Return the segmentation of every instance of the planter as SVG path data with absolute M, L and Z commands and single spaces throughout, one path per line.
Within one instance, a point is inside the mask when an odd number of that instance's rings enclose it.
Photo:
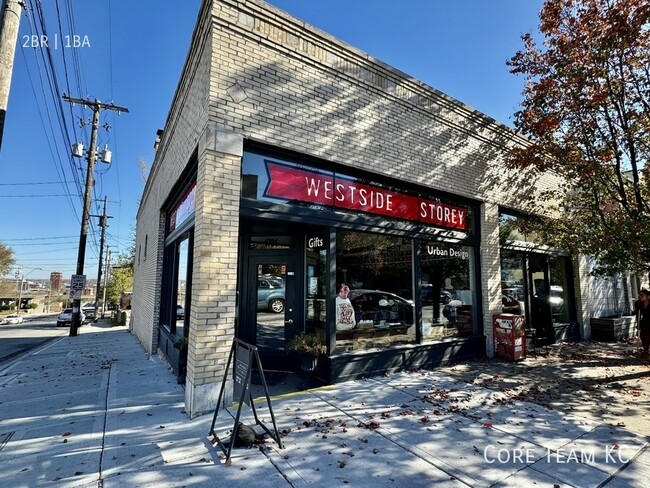
M 315 356 L 311 354 L 300 354 L 300 370 L 304 372 L 313 372 L 318 368 L 319 356 Z
M 186 380 L 187 364 L 187 352 L 186 348 L 180 349 L 179 358 L 178 368 L 177 383 L 180 384 L 184 384 Z
M 626 340 L 633 336 L 635 331 L 635 316 L 625 316 L 623 317 L 602 317 L 596 318 L 592 317 L 590 320 L 591 330 L 591 336 L 592 340 L 604 341 L 608 342 Z

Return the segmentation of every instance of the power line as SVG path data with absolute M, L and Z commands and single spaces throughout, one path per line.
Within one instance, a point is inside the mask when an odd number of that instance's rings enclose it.
M 71 183 L 74 181 L 68 180 L 66 181 L 60 182 L 62 181 L 54 182 L 42 182 L 20 183 L 0 183 L 0 186 L 24 186 L 43 185 L 51 185 L 55 184 L 57 185 L 63 183 Z
M 21 238 L 3 239 L 3 242 L 24 241 L 44 240 L 59 239 L 65 239 L 77 237 L 77 236 L 72 235 L 74 236 L 63 236 L 43 237 L 25 238 Z
M 65 197 L 67 198 L 71 195 L 67 194 L 33 194 L 31 195 L 0 195 L 0 198 L 35 198 L 56 197 Z M 77 195 L 75 196 L 81 197 L 81 195 Z

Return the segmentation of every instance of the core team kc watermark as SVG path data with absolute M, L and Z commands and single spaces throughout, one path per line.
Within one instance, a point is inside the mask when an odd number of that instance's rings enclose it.
M 539 449 L 527 448 L 521 448 L 509 449 L 491 445 L 486 446 L 483 451 L 484 461 L 488 464 L 532 464 L 539 461 L 556 464 L 568 464 L 577 463 L 594 465 L 599 464 L 627 464 L 632 459 L 626 454 L 621 446 L 615 445 L 606 445 L 593 449 L 565 449 L 561 448 L 553 450 L 547 448 L 541 455 Z
M 53 35 L 23 35 L 21 39 L 23 48 L 48 48 L 56 50 L 60 48 L 66 49 L 69 48 L 91 48 L 91 43 L 88 35 L 71 34 L 63 35 L 56 33 Z

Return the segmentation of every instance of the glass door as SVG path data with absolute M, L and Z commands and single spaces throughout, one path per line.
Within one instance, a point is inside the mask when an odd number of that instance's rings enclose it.
M 529 297 L 531 306 L 530 315 L 531 327 L 537 330 L 537 338 L 548 343 L 553 343 L 555 339 L 551 309 L 550 294 L 550 289 L 549 266 L 548 256 L 539 254 L 528 254 L 529 283 Z
M 296 305 L 296 278 L 292 256 L 283 253 L 269 256 L 249 256 L 246 276 L 245 295 L 242 311 L 242 319 L 238 334 L 239 338 L 258 347 L 264 369 L 285 368 L 285 341 L 292 336 L 298 319 Z

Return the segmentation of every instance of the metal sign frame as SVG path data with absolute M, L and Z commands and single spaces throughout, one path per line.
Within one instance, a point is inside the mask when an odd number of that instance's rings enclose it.
M 277 444 L 280 448 L 284 448 L 278 431 L 264 374 L 259 355 L 258 348 L 234 337 L 220 390 L 211 426 L 208 435 L 212 435 L 219 447 L 226 456 L 226 465 L 231 465 L 231 451 L 239 430 L 241 412 L 243 403 L 250 405 L 255 419 L 255 425 L 259 425 Z M 234 419 L 234 424 L 228 447 L 223 443 L 215 431 L 215 426 L 224 395 L 225 388 L 233 358 L 235 358 L 233 371 L 234 379 L 234 398 L 239 394 L 238 407 Z M 273 424 L 273 432 L 259 420 L 250 387 L 253 367 L 257 367 L 263 387 L 267 404 Z M 225 410 L 232 416 L 231 412 Z

